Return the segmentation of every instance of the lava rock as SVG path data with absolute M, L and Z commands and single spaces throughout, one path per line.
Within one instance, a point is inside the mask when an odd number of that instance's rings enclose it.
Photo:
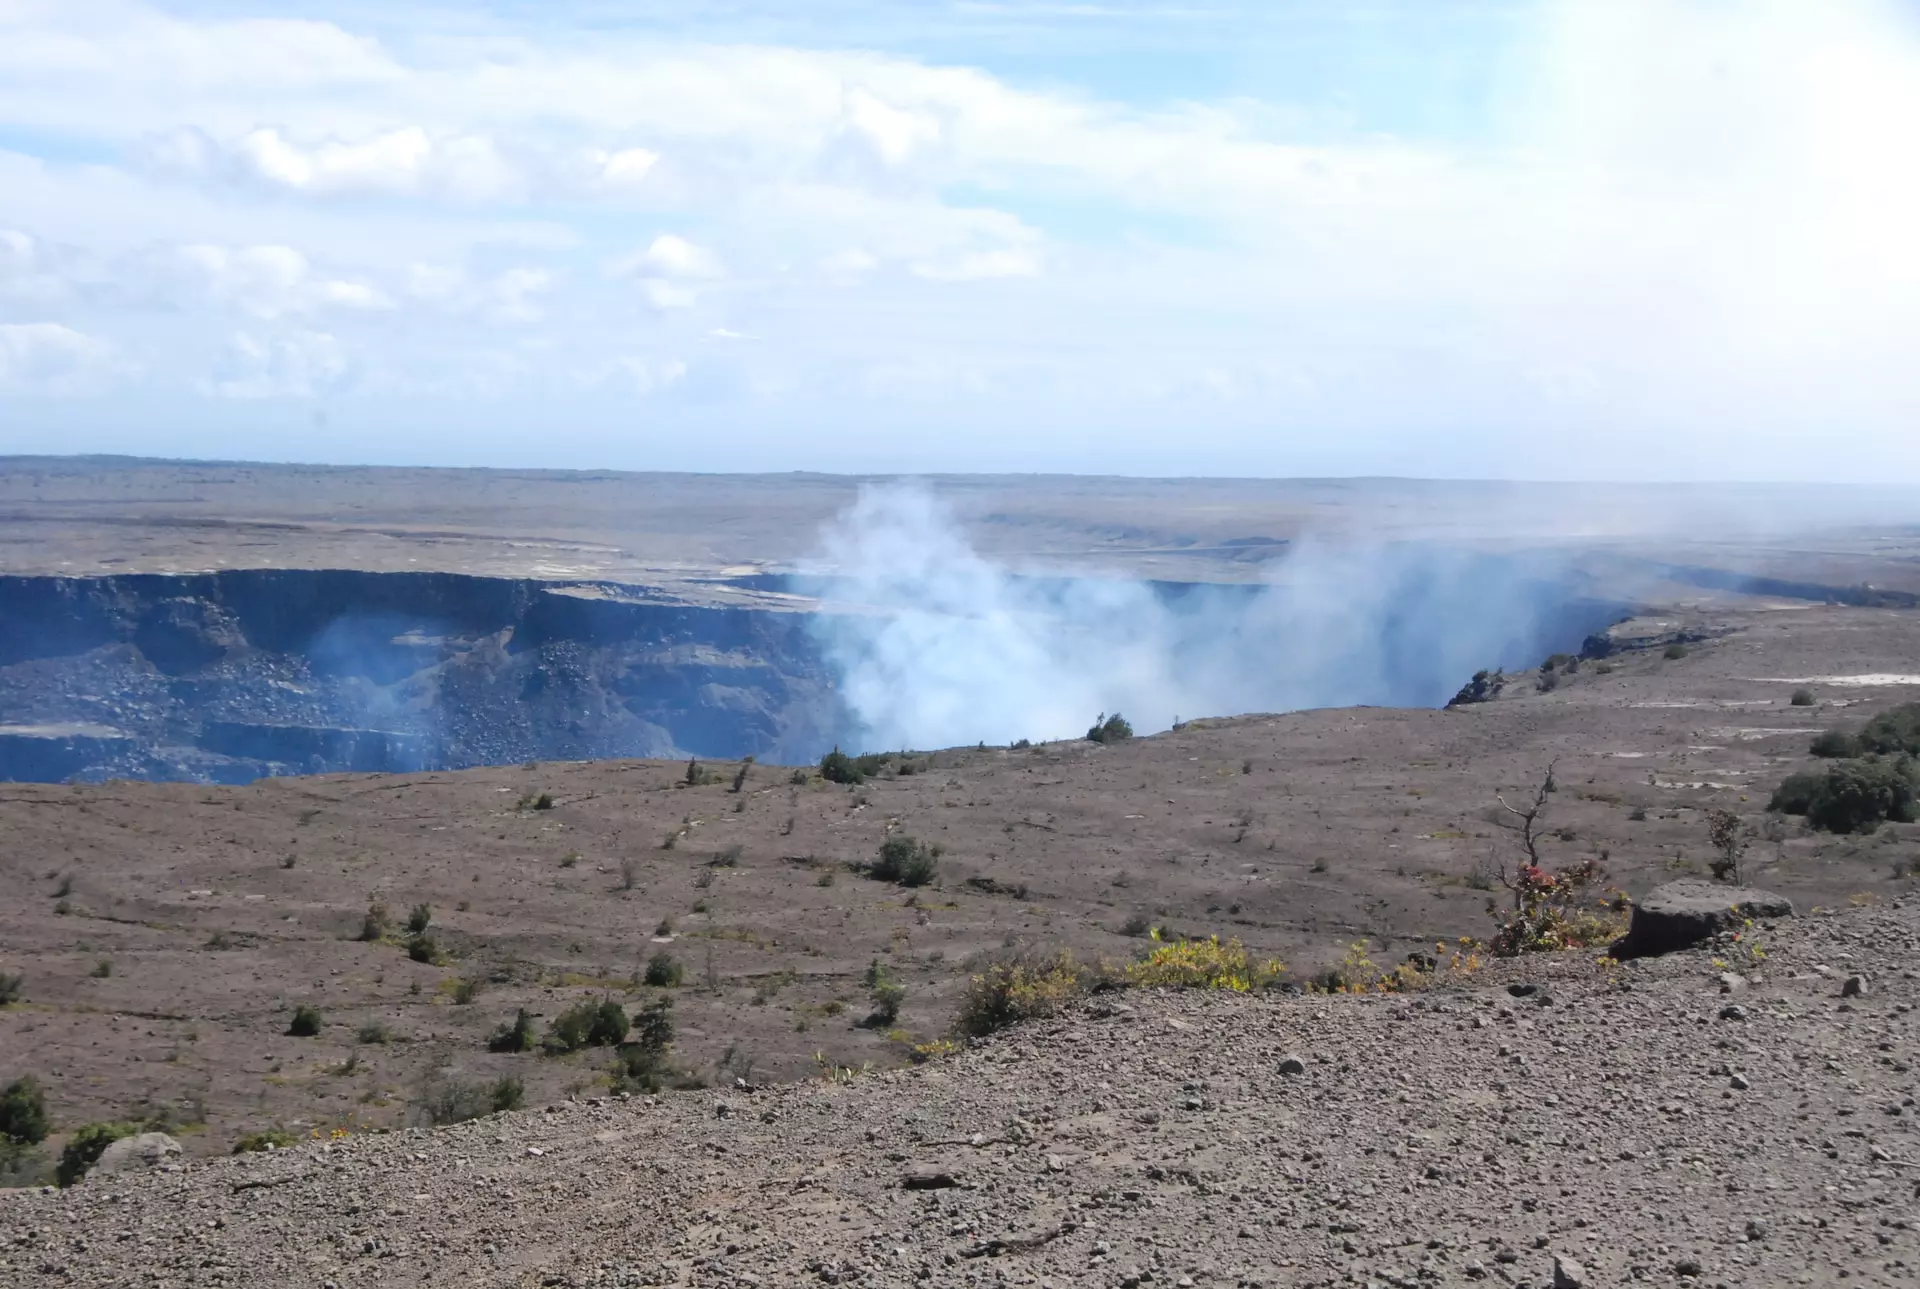
M 911 1170 L 903 1176 L 901 1184 L 904 1189 L 917 1191 L 947 1189 L 959 1187 L 961 1183 L 957 1175 L 951 1170 L 935 1166 L 923 1166 Z
M 1865 996 L 1868 992 L 1868 982 L 1866 976 L 1859 974 L 1854 974 L 1847 977 L 1842 986 L 1841 997 L 1848 998 Z
M 182 1146 L 166 1133 L 150 1132 L 123 1138 L 108 1145 L 86 1177 L 91 1178 L 153 1170 L 182 1154 Z
M 1565 1256 L 1556 1256 L 1553 1265 L 1553 1289 L 1583 1289 L 1586 1284 L 1586 1273 L 1584 1267 L 1578 1262 Z
M 1295 1076 L 1305 1074 L 1307 1066 L 1304 1060 L 1298 1056 L 1290 1055 L 1285 1057 L 1279 1062 L 1278 1070 L 1282 1075 Z
M 1759 889 L 1726 885 L 1703 879 L 1688 878 L 1662 885 L 1635 902 L 1628 932 L 1610 948 L 1616 960 L 1658 955 L 1695 946 L 1723 931 L 1734 929 L 1751 919 L 1772 919 L 1792 916 L 1792 903 L 1783 897 Z

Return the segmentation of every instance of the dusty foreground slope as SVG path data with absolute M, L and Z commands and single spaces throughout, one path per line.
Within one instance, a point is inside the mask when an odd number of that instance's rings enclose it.
M 1553 1284 L 1557 1257 L 1568 1283 L 1887 1284 L 1911 1280 L 1916 1257 L 1913 972 L 1920 904 L 1905 898 L 1785 921 L 1717 951 L 1752 979 L 1729 996 L 1710 951 L 1610 969 L 1579 955 L 1521 962 L 1416 995 L 1349 998 L 1107 993 L 1062 1020 L 1010 1031 L 970 1052 L 910 1071 L 771 1089 L 569 1104 L 434 1131 L 358 1137 L 135 1178 L 96 1178 L 71 1191 L 0 1196 L 0 1284 L 229 1285 L 1049 1284 L 1060 1285 Z M 1865 996 L 1842 998 L 1846 976 L 1865 976 Z M 957 1185 L 910 1188 L 939 1169 Z M 1514 982 L 1537 984 L 1548 998 L 1513 996 Z M 1287 1055 L 1304 1058 L 1304 1073 L 1281 1073 Z

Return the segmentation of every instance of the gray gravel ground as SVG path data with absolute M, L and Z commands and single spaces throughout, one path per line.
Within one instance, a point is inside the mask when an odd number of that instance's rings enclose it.
M 1903 899 L 1757 927 L 1744 944 L 1614 968 L 1577 954 L 1503 965 L 1418 994 L 1348 998 L 1139 993 L 1100 995 L 1065 1019 L 1022 1028 L 914 1071 L 768 1089 L 573 1103 L 433 1131 L 371 1136 L 87 1182 L 71 1191 L 0 1195 L 0 1286 L 501 1285 L 1469 1285 L 1878 1285 L 1910 1281 L 1920 1260 L 1913 1012 L 1920 901 Z M 1865 993 L 1842 998 L 1847 977 L 1858 974 Z

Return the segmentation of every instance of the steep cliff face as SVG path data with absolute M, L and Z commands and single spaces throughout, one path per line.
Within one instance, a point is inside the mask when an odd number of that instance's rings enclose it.
M 831 685 L 799 613 L 662 603 L 626 588 L 451 575 L 268 570 L 181 576 L 0 579 L 0 777 L 18 779 L 125 776 L 235 782 L 273 774 L 446 768 L 531 759 L 696 756 L 816 757 L 836 722 Z

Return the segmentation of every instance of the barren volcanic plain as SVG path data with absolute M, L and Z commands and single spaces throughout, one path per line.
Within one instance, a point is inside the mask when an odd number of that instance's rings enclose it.
M 0 783 L 0 973 L 22 976 L 20 1000 L 0 1008 L 0 1080 L 39 1078 L 57 1132 L 91 1121 L 164 1120 L 188 1151 L 173 1173 L 0 1198 L 0 1281 L 10 1284 L 1064 1284 L 1553 1283 L 1556 1254 L 1579 1283 L 1899 1283 L 1911 1275 L 1912 951 L 1920 824 L 1836 837 L 1764 809 L 1816 734 L 1920 697 L 1920 538 L 1870 511 L 1755 538 L 1751 496 L 1502 490 L 1497 508 L 1478 485 L 936 480 L 984 552 L 1113 576 L 1244 582 L 1299 535 L 1371 527 L 1411 540 L 1564 548 L 1634 608 L 1578 665 L 1512 671 L 1497 698 L 1447 709 L 1355 708 L 1196 718 L 1152 736 L 898 754 L 860 785 L 830 784 L 814 768 L 722 759 L 539 760 L 450 771 L 270 778 L 251 783 Z M 848 480 L 514 475 L 34 461 L 0 471 L 0 574 L 57 579 L 297 567 L 618 583 L 703 604 L 741 596 L 742 574 L 788 567 L 855 490 Z M 1708 868 L 1707 810 L 1733 811 L 1750 835 L 1745 878 L 1794 900 L 1735 1020 L 1721 1019 L 1720 966 L 1703 953 L 1608 969 L 1586 954 L 1528 957 L 1395 998 L 1123 994 L 895 1074 L 949 1033 L 962 988 L 985 961 L 1025 949 L 1120 963 L 1142 952 L 1144 929 L 1239 940 L 1302 983 L 1358 947 L 1383 967 L 1490 929 L 1491 871 L 1520 855 L 1500 802 L 1528 795 L 1554 766 L 1541 852 L 1554 868 L 1592 858 L 1630 895 Z M 489 1052 L 487 1038 L 524 1009 L 542 1026 L 575 1003 L 673 1001 L 675 1092 L 607 1100 L 607 1055 Z M 517 1077 L 531 1112 L 415 1135 L 439 1095 Z M 940 848 L 934 881 L 909 890 L 863 871 L 897 835 Z M 897 1018 L 870 1024 L 867 975 L 876 962 L 905 989 Z M 221 1163 L 240 1136 L 274 1127 L 317 1142 Z M 1677 506 L 1721 517 L 1651 540 L 1642 523 Z M 402 922 L 424 904 L 433 952 L 410 956 Z M 647 965 L 664 953 L 683 971 L 677 985 L 647 985 Z M 1548 1007 L 1507 994 L 1517 979 L 1552 985 Z M 1840 977 L 1859 970 L 1874 988 L 1840 1008 Z M 320 1013 L 316 1037 L 287 1033 L 297 1007 Z M 375 905 L 391 933 L 362 938 Z

